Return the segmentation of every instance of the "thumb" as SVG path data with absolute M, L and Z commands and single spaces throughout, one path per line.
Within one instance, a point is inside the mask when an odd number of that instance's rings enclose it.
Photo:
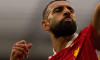
M 31 43 L 27 45 L 27 46 L 29 50 L 32 46 L 32 45 Z

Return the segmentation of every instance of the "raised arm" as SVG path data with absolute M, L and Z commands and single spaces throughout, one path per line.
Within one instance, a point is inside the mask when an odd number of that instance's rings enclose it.
M 98 33 L 100 34 L 100 1 L 99 3 L 96 7 L 94 13 L 92 21 L 92 25 L 97 32 Z

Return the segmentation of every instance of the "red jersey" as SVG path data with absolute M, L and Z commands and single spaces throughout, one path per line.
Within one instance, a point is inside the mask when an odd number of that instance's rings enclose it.
M 64 49 L 52 56 L 51 57 L 51 58 L 47 60 L 98 60 L 97 56 L 95 51 L 96 49 L 100 51 L 100 35 L 96 32 L 92 26 L 92 23 L 91 25 L 85 28 L 79 33 L 78 37 L 74 40 L 70 46 Z

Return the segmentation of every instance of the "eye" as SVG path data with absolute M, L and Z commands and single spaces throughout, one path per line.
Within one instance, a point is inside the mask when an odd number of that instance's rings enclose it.
M 54 12 L 62 12 L 63 8 L 64 7 L 58 7 L 54 9 Z
M 61 12 L 61 10 L 59 9 L 57 9 L 53 12 Z
M 74 12 L 74 9 L 71 7 L 67 7 L 68 10 L 69 8 L 70 12 Z

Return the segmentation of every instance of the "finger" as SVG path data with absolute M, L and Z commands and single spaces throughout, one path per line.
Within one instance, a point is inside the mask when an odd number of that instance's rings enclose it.
M 23 56 L 27 58 L 28 52 L 26 52 L 24 48 L 16 47 L 14 47 L 12 48 L 18 51 L 22 52 L 22 54 L 25 55 Z
M 24 44 L 15 44 L 14 47 L 20 47 L 25 49 L 27 53 L 29 51 L 28 47 Z
M 14 45 L 14 49 L 15 49 L 19 50 L 23 52 L 26 58 L 27 58 L 27 56 L 29 52 L 29 51 L 28 47 L 24 44 L 16 44 Z M 23 49 L 24 49 L 24 50 L 23 51 Z
M 24 56 L 23 53 L 20 57 L 20 60 L 23 60 Z
M 14 47 L 12 48 L 18 51 L 19 51 L 26 56 L 27 56 L 28 53 L 26 52 L 24 48 L 16 47 Z
M 17 44 L 26 44 L 25 40 L 22 40 L 16 43 Z
M 27 46 L 29 50 L 32 46 L 32 45 L 31 43 L 27 45 Z
M 23 54 L 22 52 L 15 49 L 13 49 L 14 56 L 17 57 Z

